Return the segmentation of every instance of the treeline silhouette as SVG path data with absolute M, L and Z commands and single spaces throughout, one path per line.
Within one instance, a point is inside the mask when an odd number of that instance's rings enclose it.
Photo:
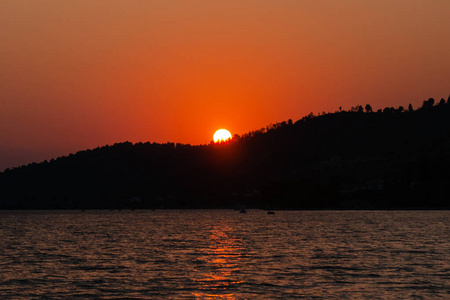
M 441 99 L 437 104 L 431 97 L 418 109 L 399 107 L 373 111 L 370 105 L 358 105 L 346 111 L 341 109 L 334 113 L 310 114 L 295 122 L 289 120 L 241 135 L 235 135 L 230 142 L 195 146 L 183 144 L 132 143 L 126 142 L 79 152 L 68 156 L 6 170 L 0 174 L 0 209 L 59 209 L 182 208 L 237 208 L 242 207 L 272 209 L 449 209 L 450 190 L 450 95 L 448 100 Z

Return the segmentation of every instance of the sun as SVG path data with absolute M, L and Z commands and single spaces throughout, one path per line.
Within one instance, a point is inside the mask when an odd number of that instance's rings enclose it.
M 232 137 L 231 133 L 228 130 L 224 129 L 218 129 L 214 134 L 213 138 L 215 143 L 227 141 L 231 139 Z

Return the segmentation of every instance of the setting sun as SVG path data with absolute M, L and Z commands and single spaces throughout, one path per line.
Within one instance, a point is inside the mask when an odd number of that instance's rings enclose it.
M 228 130 L 224 129 L 220 129 L 216 131 L 213 137 L 215 143 L 220 142 L 222 142 L 230 140 L 232 137 L 231 133 Z

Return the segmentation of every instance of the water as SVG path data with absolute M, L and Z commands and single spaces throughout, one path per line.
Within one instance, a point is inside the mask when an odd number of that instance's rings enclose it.
M 318 212 L 278 211 L 272 216 L 261 210 L 250 210 L 246 214 L 225 210 L 174 211 L 48 211 L 0 212 L 0 299 L 124 299 L 239 299 L 346 298 L 362 299 L 450 298 L 450 240 L 449 211 L 324 211 Z

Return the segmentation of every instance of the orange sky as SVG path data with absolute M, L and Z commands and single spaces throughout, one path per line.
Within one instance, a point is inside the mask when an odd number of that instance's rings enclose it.
M 335 111 L 340 106 L 346 109 L 356 105 L 369 103 L 375 108 L 412 104 L 415 109 L 427 98 L 447 98 L 450 91 L 450 1 L 389 0 L 365 1 L 355 0 L 305 1 L 261 0 L 191 1 L 45 0 L 39 1 L 1 0 L 0 8 L 0 169 L 68 154 L 80 150 L 125 141 L 177 142 L 195 144 L 209 143 L 215 130 L 221 128 L 240 134 L 288 119 L 297 120 L 310 112 Z

